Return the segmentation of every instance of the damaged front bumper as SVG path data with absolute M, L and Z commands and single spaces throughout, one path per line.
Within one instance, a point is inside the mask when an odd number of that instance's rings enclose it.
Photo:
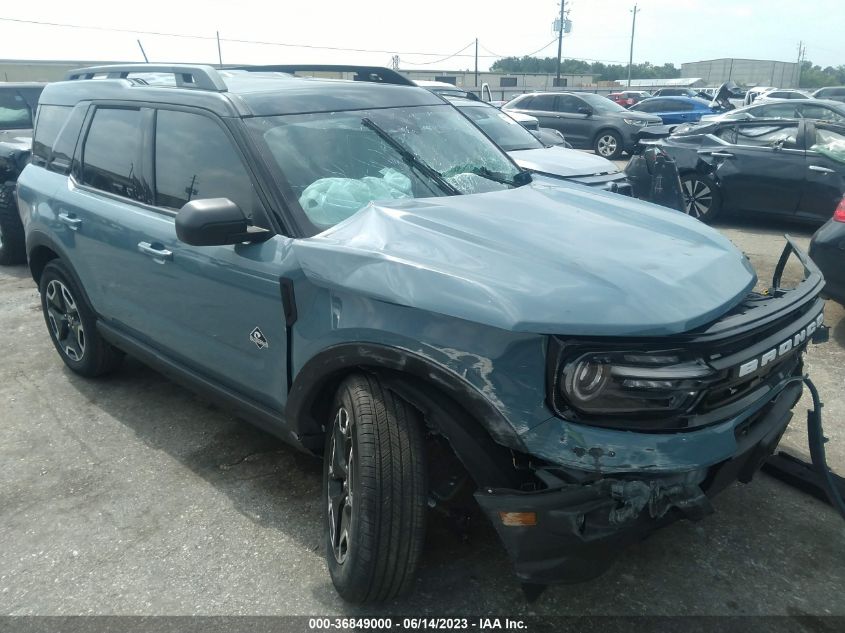
M 550 484 L 548 489 L 534 492 L 494 489 L 479 490 L 475 497 L 496 528 L 514 564 L 517 577 L 524 583 L 547 584 L 584 581 L 602 574 L 625 547 L 661 527 L 681 518 L 697 520 L 713 512 L 710 498 L 734 481 L 748 482 L 767 457 L 773 453 L 792 416 L 791 410 L 801 396 L 802 384 L 792 380 L 774 398 L 754 416 L 735 428 L 737 452 L 730 458 L 709 467 L 685 472 L 638 477 L 631 473 L 615 475 L 608 474 L 584 484 L 553 483 L 557 477 L 554 469 L 538 474 Z

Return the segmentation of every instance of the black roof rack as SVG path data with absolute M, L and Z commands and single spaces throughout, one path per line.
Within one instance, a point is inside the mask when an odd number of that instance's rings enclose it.
M 396 71 L 385 67 L 376 66 L 303 64 L 284 64 L 280 65 L 254 65 L 231 67 L 227 70 L 243 70 L 253 72 L 282 72 L 292 74 L 299 72 L 345 72 L 354 73 L 354 80 L 409 86 L 416 86 L 413 82 Z
M 176 64 L 169 65 L 149 64 L 137 64 L 127 64 L 96 66 L 77 69 L 66 73 L 65 80 L 75 80 L 92 79 L 99 74 L 105 74 L 108 79 L 125 79 L 131 73 L 162 73 L 174 75 L 176 86 L 182 88 L 192 88 L 202 90 L 221 92 L 227 92 L 227 87 L 217 70 L 210 66 L 204 65 Z

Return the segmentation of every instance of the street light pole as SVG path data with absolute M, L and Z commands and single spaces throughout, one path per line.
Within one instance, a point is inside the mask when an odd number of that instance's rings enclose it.
M 558 55 L 557 53 L 558 60 L 556 76 L 556 82 L 558 88 L 561 84 L 562 47 L 562 39 L 564 30 L 565 10 L 565 0 L 561 0 L 558 45 Z
M 630 47 L 628 68 L 627 87 L 630 88 L 631 84 L 632 62 L 635 30 L 636 22 L 636 18 L 638 10 L 636 3 L 632 11 L 633 15 Z

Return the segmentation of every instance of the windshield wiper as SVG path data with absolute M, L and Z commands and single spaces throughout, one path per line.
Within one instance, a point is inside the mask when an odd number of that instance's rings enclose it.
M 442 174 L 441 174 L 415 155 L 407 148 L 395 139 L 386 131 L 370 119 L 365 117 L 360 121 L 363 125 L 374 132 L 386 143 L 395 150 L 408 165 L 417 170 L 436 182 L 440 187 L 450 195 L 461 195 L 461 192 L 447 181 Z
M 513 178 L 506 178 L 501 172 L 494 172 L 485 166 L 464 166 L 451 170 L 456 173 L 470 173 L 489 180 L 514 187 L 518 187 L 527 184 L 531 182 L 530 172 L 523 170 L 518 171 Z

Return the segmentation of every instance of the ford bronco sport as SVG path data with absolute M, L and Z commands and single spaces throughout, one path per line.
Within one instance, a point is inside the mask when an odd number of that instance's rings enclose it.
M 822 279 L 814 264 L 789 241 L 769 291 L 753 292 L 757 278 L 747 258 L 719 233 L 683 214 L 585 186 L 529 176 L 454 108 L 425 89 L 388 82 L 306 79 L 272 72 L 218 71 L 209 67 L 140 65 L 81 69 L 45 89 L 39 107 L 67 109 L 67 118 L 38 161 L 26 167 L 17 185 L 31 274 L 38 284 L 48 332 L 62 360 L 73 371 L 92 378 L 115 368 L 126 352 L 230 406 L 302 450 L 324 457 L 323 501 L 326 557 L 332 580 L 343 597 L 354 602 L 384 600 L 410 589 L 423 543 L 427 507 L 447 503 L 466 485 L 494 525 L 525 587 L 589 578 L 602 572 L 625 545 L 678 518 L 698 519 L 712 511 L 711 496 L 735 480 L 747 482 L 778 443 L 802 390 L 802 353 L 823 320 Z M 780 282 L 784 262 L 794 254 L 803 265 L 803 280 L 787 291 Z

